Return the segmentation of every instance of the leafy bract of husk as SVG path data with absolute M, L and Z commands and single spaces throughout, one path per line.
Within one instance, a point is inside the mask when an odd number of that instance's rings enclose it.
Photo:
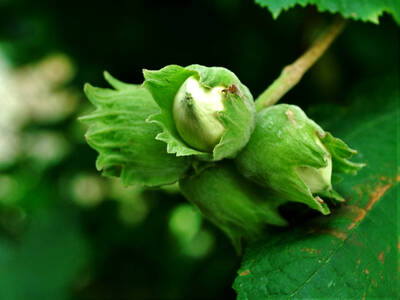
M 327 132 L 320 137 L 321 141 L 328 150 L 332 156 L 333 164 L 333 172 L 347 174 L 355 175 L 357 172 L 364 164 L 354 163 L 348 160 L 354 155 L 357 154 L 357 151 L 348 147 L 343 141 L 337 138 L 333 137 L 331 133 Z
M 145 80 L 144 85 L 151 93 L 161 111 L 151 116 L 148 120 L 161 126 L 163 130 L 156 138 L 161 141 L 167 143 L 167 151 L 178 156 L 186 156 L 195 155 L 199 160 L 216 161 L 226 158 L 234 158 L 238 152 L 247 144 L 255 125 L 255 108 L 253 98 L 249 91 L 232 72 L 224 68 L 218 67 L 206 67 L 198 65 L 192 65 L 184 68 L 176 65 L 171 65 L 156 71 L 143 70 Z M 203 152 L 192 148 L 183 141 L 178 132 L 175 125 L 173 115 L 173 105 L 175 96 L 181 86 L 189 76 L 195 76 L 204 87 L 211 88 L 218 86 L 223 86 L 227 88 L 226 94 L 224 100 L 224 110 L 218 114 L 218 118 L 225 127 L 225 131 L 220 141 L 214 148 L 212 153 Z M 236 88 L 233 92 L 229 89 L 232 85 Z
M 156 124 L 145 122 L 149 115 L 156 113 L 160 110 L 146 89 L 139 85 L 127 84 L 117 80 L 105 72 L 105 78 L 114 89 L 99 88 L 86 84 L 84 90 L 91 103 L 95 106 L 97 110 L 79 119 L 89 125 L 86 137 L 88 144 L 99 153 L 96 163 L 97 170 L 103 170 L 103 174 L 107 176 L 120 176 L 124 184 L 128 185 L 134 183 L 149 186 L 157 186 L 176 182 L 179 178 L 190 166 L 190 158 L 178 157 L 167 153 L 165 144 L 155 139 L 156 135 L 160 133 L 160 129 Z
M 326 204 L 320 197 L 313 195 L 310 189 L 302 180 L 298 174 L 299 167 L 311 167 L 317 169 L 325 168 L 331 156 L 333 171 L 337 173 L 355 173 L 364 165 L 352 163 L 347 159 L 357 152 L 348 147 L 343 141 L 333 137 L 305 115 L 299 107 L 293 105 L 279 104 L 268 108 L 258 113 L 256 120 L 256 127 L 248 144 L 237 157 L 235 161 L 240 171 L 248 178 L 264 186 L 268 186 L 288 201 L 300 202 L 325 214 L 329 214 L 330 210 Z M 326 190 L 321 191 L 318 195 L 336 199 L 342 202 L 342 197 L 329 185 Z M 326 150 L 317 144 L 317 138 L 325 146 Z
M 241 176 L 230 161 L 221 161 L 223 162 L 213 163 L 192 173 L 188 176 L 182 178 L 179 182 L 180 188 L 187 200 L 199 208 L 203 215 L 228 235 L 238 253 L 241 252 L 243 240 L 258 239 L 262 233 L 263 227 L 267 224 L 282 226 L 287 224 L 286 220 L 281 217 L 278 212 L 278 207 L 282 203 L 273 192 L 254 183 Z

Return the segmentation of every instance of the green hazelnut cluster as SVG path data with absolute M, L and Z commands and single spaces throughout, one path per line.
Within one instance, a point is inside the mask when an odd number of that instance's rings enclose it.
M 344 200 L 332 187 L 332 176 L 338 173 L 354 174 L 364 165 L 350 162 L 349 158 L 356 153 L 339 139 L 335 138 L 306 116 L 298 106 L 283 104 L 275 105 L 257 112 L 250 92 L 231 71 L 224 68 L 193 65 L 186 67 L 171 65 L 157 71 L 143 70 L 145 80 L 142 86 L 122 83 L 106 73 L 105 77 L 114 89 L 103 89 L 85 85 L 85 92 L 89 99 L 96 107 L 96 111 L 81 119 L 90 125 L 86 137 L 89 144 L 100 153 L 96 165 L 105 175 L 119 176 L 125 184 L 141 184 L 147 186 L 161 186 L 179 181 L 181 193 L 201 211 L 203 215 L 220 228 L 230 237 L 236 249 L 240 252 L 243 239 L 253 239 L 261 236 L 265 225 L 285 226 L 287 222 L 279 213 L 278 207 L 287 202 L 300 202 L 324 214 L 331 213 L 325 199 Z

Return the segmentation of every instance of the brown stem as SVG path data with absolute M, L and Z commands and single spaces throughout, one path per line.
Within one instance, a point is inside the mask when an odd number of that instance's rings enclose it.
M 335 39 L 343 30 L 347 21 L 342 18 L 338 17 L 304 54 L 291 64 L 283 68 L 283 69 L 279 77 L 257 98 L 255 102 L 257 110 L 259 111 L 266 107 L 270 106 L 276 103 L 291 89 L 300 81 L 306 71 L 320 58 Z

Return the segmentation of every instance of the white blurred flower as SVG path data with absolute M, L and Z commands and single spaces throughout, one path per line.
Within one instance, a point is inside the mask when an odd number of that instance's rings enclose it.
M 79 174 L 72 180 L 71 184 L 71 188 L 75 202 L 83 206 L 92 207 L 98 204 L 105 198 L 105 192 L 104 179 L 96 175 L 88 174 Z
M 79 97 L 77 92 L 67 89 L 60 88 L 74 76 L 74 69 L 70 60 L 65 55 L 54 55 L 34 64 L 18 69 L 14 69 L 9 66 L 5 58 L 0 55 L 0 165 L 12 164 L 24 151 L 23 146 L 25 146 L 21 133 L 22 129 L 30 121 L 51 122 L 59 121 L 67 117 L 76 110 Z

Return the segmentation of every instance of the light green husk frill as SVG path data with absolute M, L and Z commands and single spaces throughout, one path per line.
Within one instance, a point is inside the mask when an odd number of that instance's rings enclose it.
M 85 136 L 88 144 L 99 153 L 96 163 L 97 170 L 103 170 L 103 175 L 120 177 L 125 185 L 137 184 L 151 187 L 174 183 L 187 171 L 191 164 L 191 159 L 187 157 L 177 157 L 166 152 L 164 143 L 154 138 L 162 131 L 157 125 L 146 121 L 149 115 L 157 113 L 159 109 L 149 92 L 143 86 L 124 83 L 114 78 L 109 74 L 105 72 L 105 79 L 114 88 L 99 88 L 86 84 L 84 90 L 87 97 L 97 109 L 79 119 L 89 125 Z
M 222 67 L 206 67 L 198 65 L 192 65 L 184 68 L 176 65 L 171 65 L 157 71 L 144 70 L 145 81 L 144 85 L 151 93 L 161 112 L 151 116 L 148 120 L 155 123 L 161 127 L 163 131 L 155 138 L 167 144 L 167 152 L 179 156 L 193 156 L 200 160 L 207 161 L 217 161 L 227 158 L 234 158 L 239 151 L 246 145 L 254 129 L 255 121 L 255 107 L 252 95 L 233 73 Z

